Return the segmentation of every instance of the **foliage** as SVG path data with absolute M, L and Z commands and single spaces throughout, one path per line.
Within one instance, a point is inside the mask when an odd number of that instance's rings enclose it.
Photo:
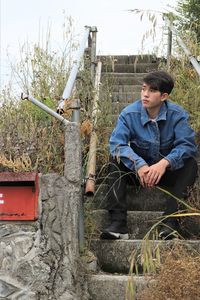
M 177 4 L 177 9 L 176 9 L 179 14 L 178 23 L 178 29 L 183 32 L 187 31 L 189 32 L 193 32 L 198 43 L 200 42 L 200 4 L 199 0 L 179 0 Z
M 24 171 L 37 170 L 44 173 L 49 172 L 57 172 L 62 173 L 64 161 L 64 137 L 62 125 L 43 111 L 26 100 L 22 101 L 12 93 L 12 84 L 2 90 L 0 97 L 0 112 L 1 116 L 0 133 L 0 158 L 1 156 L 0 167 L 1 171 L 9 170 L 18 171 Z M 47 39 L 43 45 L 40 41 L 36 44 L 32 46 L 28 43 L 20 48 L 20 61 L 12 65 L 13 71 L 18 83 L 19 88 L 23 91 L 27 92 L 55 111 L 65 86 L 71 66 L 71 58 L 72 54 L 76 48 L 75 38 L 73 34 L 72 22 L 70 18 L 63 26 L 63 37 L 65 41 L 65 45 L 63 51 L 51 51 L 51 40 L 50 29 L 48 29 L 47 35 Z
M 170 95 L 170 99 L 184 107 L 188 112 L 190 117 L 190 121 L 191 125 L 197 134 L 197 139 L 198 145 L 200 141 L 199 139 L 200 123 L 200 103 L 199 99 L 200 85 L 199 76 L 195 70 L 191 65 L 186 57 L 182 54 L 179 59 L 172 58 L 169 66 L 171 75 L 175 80 L 175 87 Z M 162 69 L 166 69 L 167 71 L 166 65 L 161 64 L 160 67 Z
M 1 171 L 9 170 L 16 171 L 26 171 L 37 170 L 41 172 L 56 171 L 62 172 L 63 164 L 63 150 L 62 131 L 61 127 L 57 121 L 51 119 L 51 117 L 27 101 L 22 102 L 11 100 L 9 100 L 9 95 L 4 95 L 4 100 L 3 104 L 0 108 L 0 110 L 2 121 L 0 125 L 1 138 L 0 136 L 1 160 L 0 165 Z M 48 99 L 48 104 L 53 105 L 53 100 Z M 26 169 L 24 166 L 25 163 Z

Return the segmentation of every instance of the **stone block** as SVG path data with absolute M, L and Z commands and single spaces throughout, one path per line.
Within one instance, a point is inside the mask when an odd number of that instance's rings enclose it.
M 129 272 L 130 268 L 131 257 L 136 253 L 137 258 L 139 254 L 144 253 L 144 249 L 152 249 L 153 253 L 157 250 L 155 249 L 159 247 L 160 252 L 169 249 L 174 246 L 178 244 L 183 245 L 189 251 L 195 251 L 200 252 L 200 240 L 170 240 L 166 241 L 160 240 L 146 240 L 148 241 L 142 240 L 101 240 L 95 239 L 97 240 L 92 240 L 91 245 L 91 249 L 97 258 L 100 266 L 103 271 L 113 273 L 117 272 L 118 273 L 123 273 L 127 274 Z

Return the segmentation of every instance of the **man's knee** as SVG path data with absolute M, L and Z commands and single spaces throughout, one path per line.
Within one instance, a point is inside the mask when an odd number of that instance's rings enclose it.
M 198 173 L 198 165 L 196 160 L 192 157 L 188 159 L 185 162 L 184 167 L 188 173 L 189 172 L 191 174 L 192 174 L 196 177 Z

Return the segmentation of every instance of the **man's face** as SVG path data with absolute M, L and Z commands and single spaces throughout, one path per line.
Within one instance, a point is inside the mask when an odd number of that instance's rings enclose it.
M 161 92 L 157 90 L 151 88 L 148 84 L 144 83 L 143 84 L 141 94 L 141 98 L 144 109 L 145 107 L 148 111 L 149 110 L 155 109 L 160 107 L 163 101 L 167 99 L 168 94 L 166 93 L 161 94 Z

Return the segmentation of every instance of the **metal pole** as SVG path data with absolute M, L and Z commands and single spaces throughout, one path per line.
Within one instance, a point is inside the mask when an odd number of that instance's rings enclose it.
M 167 19 L 168 27 L 168 35 L 167 50 L 167 67 L 168 71 L 170 69 L 170 65 L 172 50 L 172 32 L 171 28 L 173 23 L 172 20 Z
M 92 35 L 92 40 L 91 55 L 91 76 L 93 84 L 94 84 L 95 76 L 96 59 L 96 41 L 97 29 L 96 27 L 92 27 L 91 29 Z
M 175 29 L 173 28 L 172 27 L 172 32 L 177 36 L 177 40 L 179 44 L 180 45 L 187 56 L 189 60 L 197 72 L 200 77 L 200 64 L 198 62 L 188 49 L 181 38 L 178 35 Z
M 77 76 L 78 71 L 80 64 L 80 62 L 84 52 L 90 31 L 90 27 L 86 26 L 85 25 L 85 30 L 83 38 L 81 42 L 78 50 L 76 54 L 72 69 L 69 76 L 67 83 L 63 92 L 62 99 L 59 104 L 58 106 L 58 110 L 60 110 L 64 108 L 64 100 L 69 98 L 71 95 L 74 85 L 75 80 Z
M 191 53 L 188 49 L 184 42 L 183 41 L 179 36 L 176 30 L 173 26 L 173 23 L 168 19 L 167 19 L 169 24 L 168 26 L 170 27 L 170 31 L 175 35 L 179 44 L 185 53 L 191 63 L 195 69 L 199 76 L 200 76 L 200 65 L 196 59 Z
M 96 127 L 97 120 L 98 106 L 99 97 L 100 83 L 101 77 L 102 63 L 100 60 L 97 64 L 95 79 L 95 94 L 93 103 L 92 118 L 93 122 L 93 126 Z
M 74 101 L 74 105 L 72 115 L 72 122 L 75 122 L 80 123 L 80 99 L 75 99 Z
M 84 213 L 83 198 L 83 194 L 82 192 L 82 196 L 79 209 L 79 216 L 78 225 L 79 243 L 79 247 L 81 253 L 84 249 L 85 240 L 84 237 L 85 233 L 84 226 Z M 72 122 L 80 123 L 80 101 L 81 100 L 78 99 L 74 100 L 74 108 L 72 114 Z
M 67 120 L 59 114 L 54 111 L 44 104 L 38 100 L 29 95 L 24 95 L 22 92 L 21 97 L 21 99 L 24 100 L 28 100 L 34 104 L 35 105 L 39 107 L 46 112 L 52 116 L 56 118 L 60 121 L 65 125 L 66 125 L 70 122 Z

